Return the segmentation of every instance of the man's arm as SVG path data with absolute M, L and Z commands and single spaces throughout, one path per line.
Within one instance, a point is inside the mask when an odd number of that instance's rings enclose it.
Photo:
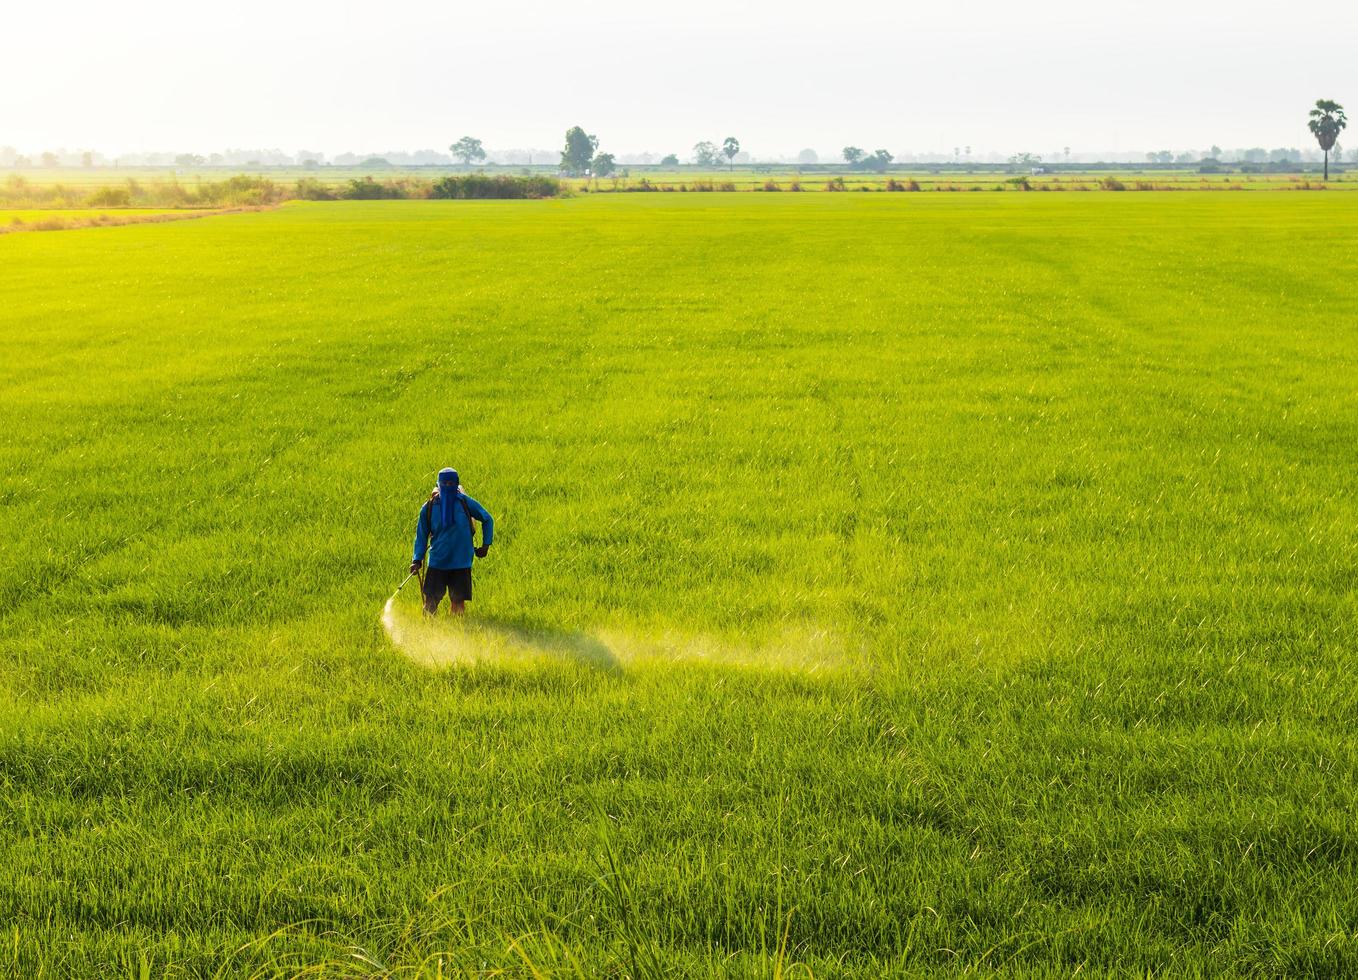
M 423 562 L 426 552 L 429 534 L 429 503 L 422 506 L 418 519 L 413 550 L 412 565 L 417 565 Z
M 485 508 L 472 498 L 466 497 L 469 507 L 473 514 L 482 524 L 482 547 L 489 547 L 493 539 L 493 518 Z

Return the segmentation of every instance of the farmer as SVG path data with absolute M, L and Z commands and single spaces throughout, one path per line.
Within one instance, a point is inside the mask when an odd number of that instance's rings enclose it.
M 485 558 L 493 538 L 493 518 L 479 503 L 462 492 L 457 471 L 451 468 L 443 468 L 438 475 L 438 482 L 429 499 L 420 509 L 410 570 L 413 575 L 421 568 L 428 547 L 429 567 L 423 582 L 424 611 L 431 616 L 435 614 L 445 592 L 450 593 L 451 613 L 457 615 L 465 612 L 465 603 L 472 598 L 472 573 L 473 556 Z M 474 548 L 472 519 L 480 520 L 482 527 L 482 545 Z

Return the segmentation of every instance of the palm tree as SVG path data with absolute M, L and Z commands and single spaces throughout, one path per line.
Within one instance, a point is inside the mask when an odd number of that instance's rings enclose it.
M 1341 131 L 1346 128 L 1347 122 L 1343 107 L 1333 100 L 1318 100 L 1311 111 L 1308 126 L 1325 154 L 1324 180 L 1328 181 L 1328 153 L 1334 146 Z
M 734 136 L 728 136 L 724 141 L 722 151 L 727 158 L 730 165 L 732 171 L 734 158 L 740 151 L 740 143 Z

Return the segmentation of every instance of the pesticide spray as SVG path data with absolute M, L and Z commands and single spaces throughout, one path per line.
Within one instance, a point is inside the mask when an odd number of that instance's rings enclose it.
M 397 606 L 398 595 L 415 574 L 410 574 L 384 603 L 381 624 L 394 648 L 416 663 L 435 668 L 457 664 L 492 663 L 500 667 L 531 667 L 548 662 L 572 662 L 605 671 L 690 663 L 814 673 L 847 666 L 852 661 L 844 641 L 829 631 L 793 627 L 752 642 L 670 631 L 608 629 L 587 631 L 534 630 L 472 617 L 429 617 L 421 610 L 413 614 Z
M 384 605 L 381 621 L 384 628 L 394 645 L 400 645 L 401 635 L 394 616 L 394 603 L 400 592 L 409 581 L 419 575 L 419 570 L 412 572 L 403 580 Z M 421 592 L 423 589 L 423 581 L 421 576 Z

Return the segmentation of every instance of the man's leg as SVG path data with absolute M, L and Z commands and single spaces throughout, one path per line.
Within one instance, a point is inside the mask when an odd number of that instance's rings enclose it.
M 424 614 L 432 617 L 437 614 L 437 609 L 446 586 L 437 570 L 431 568 L 426 570 L 423 593 Z
M 459 616 L 465 614 L 465 603 L 471 599 L 471 569 L 457 569 L 448 573 L 448 589 L 452 615 Z

